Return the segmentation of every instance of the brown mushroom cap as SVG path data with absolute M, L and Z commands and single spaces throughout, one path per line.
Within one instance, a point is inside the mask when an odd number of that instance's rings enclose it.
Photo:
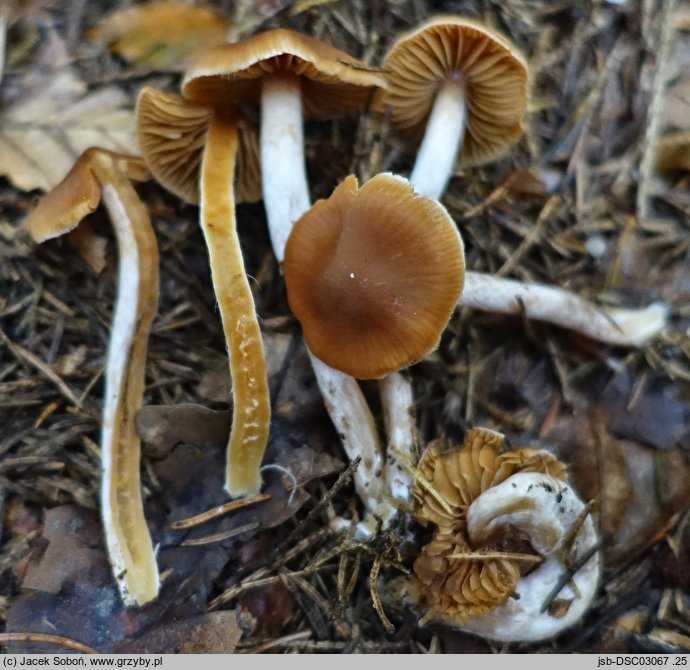
M 182 84 L 182 93 L 185 98 L 200 104 L 213 105 L 224 101 L 239 104 L 258 99 L 261 91 L 261 79 L 267 75 L 290 73 L 300 76 L 305 117 L 325 118 L 365 109 L 373 87 L 385 86 L 385 80 L 380 71 L 369 68 L 348 54 L 320 41 L 286 29 L 275 29 L 258 34 L 236 43 L 227 44 L 204 51 L 189 68 Z
M 92 163 L 96 154 L 101 153 L 109 155 L 114 161 L 117 168 L 130 179 L 141 181 L 151 178 L 149 172 L 143 161 L 136 157 L 112 152 L 96 147 L 85 150 L 78 158 L 68 173 L 54 189 L 44 195 L 25 221 L 24 225 L 35 241 L 39 243 L 57 237 L 74 230 L 87 215 L 93 213 L 99 205 L 101 196 L 101 187 L 92 170 Z
M 199 198 L 199 172 L 210 119 L 214 112 L 212 108 L 191 103 L 176 95 L 165 93 L 146 86 L 140 92 L 137 103 L 137 127 L 139 147 L 156 180 L 177 196 L 190 203 L 197 203 Z M 261 197 L 261 184 L 259 162 L 259 152 L 256 134 L 246 121 L 237 116 L 239 136 L 235 190 L 237 202 L 257 202 Z
M 315 355 L 332 367 L 356 378 L 377 378 L 411 364 L 434 349 L 454 309 L 462 288 L 464 276 L 463 245 L 454 222 L 443 207 L 433 199 L 417 195 L 408 181 L 393 174 L 379 174 L 359 188 L 355 176 L 348 176 L 327 200 L 320 200 L 296 223 L 286 246 L 284 269 L 289 304 L 302 326 L 307 344 Z
M 523 133 L 521 120 L 526 106 L 527 90 L 527 67 L 523 56 L 506 38 L 474 21 L 457 17 L 438 17 L 397 40 L 384 59 L 383 66 L 387 73 L 387 88 L 378 91 L 373 105 L 381 113 L 391 109 L 391 123 L 404 140 L 415 146 L 421 140 L 438 89 L 447 80 L 456 78 L 465 84 L 467 112 L 466 130 L 458 159 L 458 167 L 480 164 L 496 157 Z

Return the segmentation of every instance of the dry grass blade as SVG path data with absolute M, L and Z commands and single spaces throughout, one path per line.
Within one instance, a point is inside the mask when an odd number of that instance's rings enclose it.
M 479 552 L 473 552 L 450 554 L 448 558 L 472 561 L 508 560 L 513 560 L 536 564 L 541 563 L 544 559 L 540 556 L 511 552 L 489 551 L 481 551 Z
M 226 532 L 214 534 L 200 538 L 190 539 L 186 540 L 181 543 L 182 546 L 201 546 L 223 541 L 250 531 L 256 530 L 261 525 L 257 522 L 244 525 Z
M 56 635 L 26 632 L 28 633 L 0 633 L 0 644 L 5 644 L 9 642 L 34 642 L 54 645 L 62 648 L 80 652 L 84 654 L 99 654 L 99 651 L 89 646 L 70 638 Z
M 396 450 L 395 455 L 401 463 L 414 477 L 416 482 L 439 503 L 447 514 L 452 516 L 455 512 L 447 500 L 441 495 L 412 463 L 406 455 Z
M 251 654 L 258 654 L 267 651 L 276 647 L 287 645 L 292 642 L 298 641 L 302 641 L 310 639 L 313 633 L 309 630 L 289 635 L 273 640 L 267 642 L 261 645 L 251 648 L 238 650 L 238 653 Z
M 82 408 L 82 404 L 75 394 L 58 374 L 53 371 L 50 367 L 29 350 L 11 341 L 1 328 L 0 330 L 0 339 L 19 360 L 29 364 L 38 370 L 38 372 L 51 382 L 69 402 L 80 409 Z
M 395 627 L 385 614 L 378 591 L 377 583 L 378 577 L 383 561 L 383 556 L 377 556 L 373 563 L 369 577 L 370 594 L 372 599 L 373 606 L 387 632 L 391 633 L 395 631 Z
M 170 524 L 170 528 L 174 530 L 179 530 L 191 528 L 199 525 L 223 515 L 245 507 L 271 499 L 271 494 L 256 494 L 258 495 L 249 496 L 220 505 L 197 515 L 184 519 L 175 521 Z

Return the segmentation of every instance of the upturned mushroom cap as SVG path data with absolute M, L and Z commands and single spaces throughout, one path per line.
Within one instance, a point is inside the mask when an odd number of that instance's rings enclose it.
M 39 243 L 55 238 L 74 230 L 85 217 L 95 211 L 101 200 L 101 187 L 92 170 L 94 158 L 99 153 L 109 155 L 114 162 L 117 169 L 130 179 L 143 182 L 151 177 L 144 161 L 136 157 L 112 152 L 99 148 L 90 148 L 81 154 L 64 179 L 52 190 L 44 195 L 25 221 L 24 225 L 35 241 Z
M 301 78 L 304 115 L 313 118 L 326 118 L 364 109 L 374 87 L 385 86 L 385 80 L 380 71 L 369 68 L 352 56 L 316 39 L 285 29 L 276 29 L 257 34 L 242 41 L 209 49 L 202 53 L 188 70 L 182 85 L 182 96 L 194 102 L 213 105 L 221 102 L 239 104 L 258 99 L 261 91 L 261 79 L 268 75 L 294 74 Z
M 498 454 L 504 442 L 502 435 L 486 429 L 477 428 L 467 431 L 462 448 L 449 450 L 441 443 L 431 444 L 422 457 L 415 486 L 416 516 L 422 523 L 431 522 L 436 526 L 431 541 L 423 547 L 414 564 L 414 575 L 410 592 L 427 609 L 422 620 L 448 623 L 493 639 L 508 641 L 533 641 L 550 637 L 576 622 L 586 610 L 597 587 L 600 564 L 599 554 L 587 554 L 596 549 L 596 530 L 587 508 L 564 478 L 566 467 L 547 451 L 524 448 Z M 565 570 L 587 556 L 586 564 L 573 575 L 572 582 L 560 589 L 554 608 L 543 607 Z
M 348 176 L 327 200 L 319 200 L 295 225 L 286 247 L 284 270 L 289 304 L 302 326 L 307 344 L 315 355 L 333 368 L 360 379 L 380 377 L 420 359 L 435 348 L 462 289 L 464 273 L 463 245 L 455 224 L 444 208 L 435 200 L 415 194 L 409 182 L 402 177 L 385 173 L 376 176 L 359 188 L 355 176 Z
M 463 523 L 468 506 L 485 490 L 502 482 L 517 472 L 541 472 L 563 480 L 566 476 L 565 466 L 547 451 L 521 447 L 501 454 L 505 441 L 504 435 L 485 428 L 471 428 L 466 433 L 461 448 L 451 446 L 443 439 L 431 443 L 424 452 L 417 467 L 424 481 L 430 485 L 425 489 L 417 482 L 412 491 L 416 502 L 415 515 L 419 522 L 425 524 L 430 522 L 440 526 L 453 526 L 458 523 Z M 438 493 L 438 497 L 429 494 L 429 488 Z
M 199 182 L 200 168 L 209 122 L 214 112 L 212 108 L 191 103 L 176 95 L 165 93 L 146 86 L 140 92 L 137 103 L 137 127 L 139 147 L 154 177 L 167 189 L 185 201 L 196 204 L 199 199 Z M 238 136 L 237 175 L 235 186 L 237 202 L 257 202 L 261 197 L 261 185 L 258 144 L 255 132 L 246 121 L 237 115 Z
M 391 123 L 404 140 L 415 146 L 421 140 L 437 91 L 446 81 L 455 79 L 465 87 L 467 110 L 467 125 L 457 167 L 477 165 L 496 157 L 523 133 L 521 120 L 526 106 L 527 88 L 527 67 L 523 56 L 505 37 L 470 19 L 450 16 L 434 18 L 419 28 L 400 37 L 385 56 L 383 66 L 387 73 L 387 87 L 377 92 L 374 105 L 381 114 L 391 109 Z

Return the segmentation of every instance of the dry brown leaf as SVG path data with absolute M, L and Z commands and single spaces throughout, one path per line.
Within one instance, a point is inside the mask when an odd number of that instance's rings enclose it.
M 177 71 L 184 71 L 192 59 L 200 50 L 225 43 L 229 22 L 208 9 L 172 2 L 152 2 L 113 12 L 104 18 L 100 25 L 89 33 L 88 37 L 105 40 L 111 50 L 126 60 L 144 64 L 153 68 Z
M 97 146 L 127 154 L 136 154 L 135 121 L 130 102 L 124 92 L 115 87 L 107 87 L 88 92 L 86 85 L 69 65 L 64 45 L 54 33 L 49 31 L 38 59 L 33 68 L 25 74 L 0 116 L 0 175 L 6 175 L 20 190 L 51 189 L 65 176 L 77 157 L 88 147 Z
M 235 610 L 219 612 L 212 612 L 204 615 L 167 623 L 148 631 L 138 638 L 117 647 L 118 653 L 133 654 L 165 653 L 200 654 L 232 654 L 242 634 Z

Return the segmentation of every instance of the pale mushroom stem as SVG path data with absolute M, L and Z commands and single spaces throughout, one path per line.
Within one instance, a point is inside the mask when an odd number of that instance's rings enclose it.
M 110 216 L 117 240 L 119 259 L 117 294 L 107 355 L 101 448 L 102 466 L 101 506 L 107 547 L 113 569 L 125 606 L 142 605 L 156 598 L 160 583 L 152 541 L 145 521 L 140 484 L 140 441 L 136 431 L 135 416 L 141 406 L 144 389 L 144 375 L 148 336 L 158 303 L 158 252 L 156 240 L 147 212 L 130 183 L 113 165 L 111 158 L 105 154 L 95 154 L 92 168 L 102 188 L 102 198 Z
M 271 242 L 277 260 L 282 264 L 287 240 L 294 224 L 311 206 L 306 174 L 304 151 L 302 103 L 300 81 L 296 75 L 266 76 L 262 85 L 260 146 L 263 196 Z M 349 458 L 361 456 L 362 460 L 354 476 L 355 487 L 367 510 L 387 518 L 391 515 L 383 500 L 383 456 L 373 416 L 355 379 L 331 368 L 309 352 L 316 379 L 330 416 Z
M 580 500 L 570 485 L 543 473 L 524 472 L 513 475 L 500 484 L 486 490 L 471 503 L 467 511 L 467 530 L 473 546 L 481 546 L 502 531 L 509 537 L 519 534 L 528 538 L 532 546 L 545 560 L 525 577 L 520 578 L 515 589 L 515 596 L 483 617 L 471 620 L 464 629 L 492 639 L 503 641 L 535 641 L 550 638 L 578 621 L 590 605 L 598 586 L 601 568 L 597 531 L 584 503 Z M 580 562 L 584 563 L 565 584 L 554 600 L 560 605 L 554 610 L 544 606 L 566 571 Z
M 358 384 L 354 378 L 330 367 L 309 352 L 314 372 L 328 412 L 350 460 L 361 457 L 361 461 L 354 475 L 355 488 L 367 511 L 372 513 L 387 521 L 394 512 L 387 503 L 387 493 L 384 483 L 384 464 L 383 455 L 374 419 Z
M 411 491 L 415 478 L 408 468 L 408 464 L 416 464 L 415 441 L 416 430 L 414 397 L 411 384 L 402 374 L 395 372 L 387 375 L 379 381 L 379 385 L 384 423 L 388 440 L 384 478 L 387 487 L 386 494 L 399 504 L 408 504 L 411 498 Z M 408 463 L 401 462 L 401 457 Z
M 667 322 L 668 308 L 660 303 L 654 303 L 645 308 L 637 309 L 607 308 L 598 307 L 589 301 L 567 290 L 542 284 L 527 283 L 476 272 L 466 272 L 465 283 L 458 305 L 497 313 L 512 314 L 524 313 L 527 318 L 549 322 L 581 333 L 593 339 L 614 345 L 639 346 L 661 331 Z
M 268 439 L 270 416 L 270 397 L 267 383 L 263 345 L 253 299 L 245 270 L 235 224 L 234 173 L 238 142 L 237 128 L 235 123 L 217 115 L 210 121 L 201 169 L 200 200 L 200 222 L 207 246 L 213 286 L 217 300 L 228 350 L 233 397 L 233 421 L 227 449 L 226 491 L 233 497 L 257 493 L 261 486 L 260 466 Z
M 278 262 L 282 263 L 287 240 L 293 225 L 310 207 L 310 200 L 306 174 L 304 150 L 302 101 L 300 79 L 297 75 L 287 73 L 282 75 L 266 76 L 262 85 L 260 147 L 263 197 L 270 237 Z
M 465 99 L 465 89 L 462 79 L 454 77 L 446 80 L 437 93 L 409 180 L 414 186 L 417 193 L 437 199 L 441 198 L 454 171 L 458 154 L 464 138 L 467 110 Z

